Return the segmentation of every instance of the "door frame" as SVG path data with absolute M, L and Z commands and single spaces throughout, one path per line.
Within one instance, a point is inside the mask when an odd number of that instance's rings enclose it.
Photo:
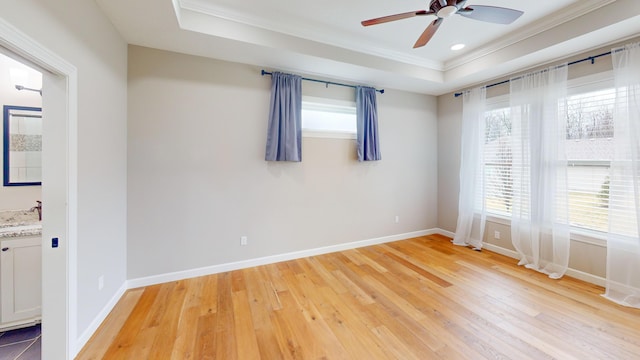
M 43 219 L 42 246 L 42 277 L 43 281 L 42 298 L 42 351 L 45 358 L 58 359 L 72 359 L 77 353 L 77 272 L 78 188 L 77 184 L 78 178 L 77 146 L 78 142 L 78 72 L 75 66 L 27 35 L 0 17 L 0 46 L 44 70 L 43 75 L 43 170 L 42 199 L 48 213 Z M 57 249 L 52 246 L 53 238 L 57 238 L 59 243 Z

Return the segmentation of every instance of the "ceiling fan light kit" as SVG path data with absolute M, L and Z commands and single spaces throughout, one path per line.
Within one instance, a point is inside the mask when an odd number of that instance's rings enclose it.
M 446 6 L 442 8 L 435 14 L 440 18 L 447 18 L 455 14 L 458 10 L 459 9 L 455 6 Z
M 473 5 L 465 8 L 467 0 L 431 0 L 429 4 L 429 10 L 420 10 L 381 17 L 363 21 L 360 23 L 364 26 L 369 26 L 418 16 L 433 15 L 437 17 L 424 31 L 415 43 L 414 48 L 422 47 L 427 44 L 436 32 L 443 20 L 457 14 L 474 20 L 507 25 L 512 23 L 520 17 L 523 13 L 522 11 L 506 8 L 482 5 Z

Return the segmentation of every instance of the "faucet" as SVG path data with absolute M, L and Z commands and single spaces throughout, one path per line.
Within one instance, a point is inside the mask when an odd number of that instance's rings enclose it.
M 33 207 L 28 211 L 33 212 L 37 210 L 38 214 L 39 221 L 43 220 L 42 219 L 42 201 L 36 201 L 37 203 L 37 205 Z

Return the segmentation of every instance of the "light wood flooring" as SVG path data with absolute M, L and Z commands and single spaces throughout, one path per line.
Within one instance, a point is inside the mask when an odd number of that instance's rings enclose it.
M 601 297 L 603 288 L 567 277 L 557 280 L 516 265 L 515 260 L 484 250 L 480 252 L 452 245 L 448 238 L 434 235 L 374 246 L 129 290 L 79 355 L 78 359 L 426 359 L 640 359 L 640 311 L 619 306 Z

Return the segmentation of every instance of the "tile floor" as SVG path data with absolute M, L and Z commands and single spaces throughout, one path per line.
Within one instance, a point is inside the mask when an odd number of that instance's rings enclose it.
M 41 360 L 41 325 L 39 324 L 34 326 L 5 332 L 0 332 L 0 360 Z

